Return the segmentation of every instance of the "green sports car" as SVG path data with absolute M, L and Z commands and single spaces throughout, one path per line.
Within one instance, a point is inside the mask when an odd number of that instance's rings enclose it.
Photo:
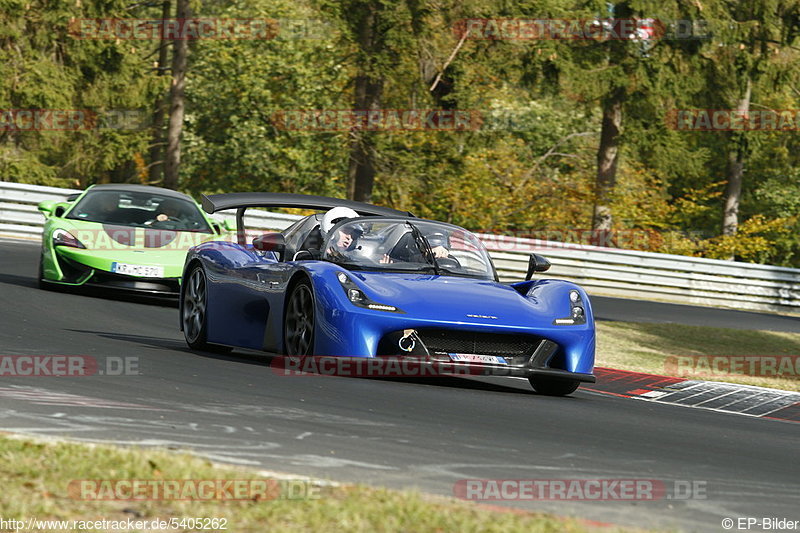
M 177 296 L 187 249 L 208 240 L 218 240 L 232 228 L 228 223 L 220 224 L 208 218 L 191 197 L 179 192 L 151 186 L 110 184 L 92 186 L 64 202 L 44 201 L 37 206 L 45 216 L 39 277 L 40 286 L 46 288 L 55 285 L 105 287 L 154 295 Z

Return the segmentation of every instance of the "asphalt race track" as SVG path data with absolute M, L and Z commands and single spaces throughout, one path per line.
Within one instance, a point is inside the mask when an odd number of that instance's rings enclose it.
M 596 320 L 605 320 L 654 323 L 674 323 L 710 327 L 733 328 L 751 330 L 765 330 L 789 332 L 800 332 L 800 316 L 788 316 L 773 314 L 675 304 L 593 296 L 591 300 Z
M 268 365 L 269 356 L 240 352 L 226 356 L 192 353 L 184 345 L 175 307 L 36 289 L 35 279 L 39 248 L 37 243 L 1 241 L 0 252 L 0 355 L 80 355 L 97 357 L 106 374 L 87 377 L 0 377 L 0 430 L 47 436 L 67 436 L 80 440 L 190 448 L 211 459 L 274 471 L 452 495 L 455 482 L 464 479 L 652 479 L 671 486 L 695 482 L 705 489 L 705 498 L 628 501 L 508 502 L 503 505 L 572 514 L 596 521 L 691 531 L 722 531 L 722 518 L 772 517 L 800 520 L 800 463 L 798 459 L 799 424 L 645 402 L 579 390 L 570 398 L 553 398 L 534 395 L 526 381 L 510 379 L 478 380 L 455 379 L 377 380 L 313 376 L 291 377 L 277 375 Z M 594 307 L 603 319 L 692 321 L 693 313 L 703 325 L 729 325 L 800 331 L 800 320 L 795 318 L 598 298 Z M 106 375 L 122 359 L 137 364 L 138 375 Z

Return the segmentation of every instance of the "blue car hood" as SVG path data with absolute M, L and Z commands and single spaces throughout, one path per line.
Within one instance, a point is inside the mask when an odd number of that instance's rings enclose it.
M 552 323 L 554 310 L 551 302 L 540 293 L 535 297 L 524 297 L 512 287 L 492 281 L 461 277 L 424 275 L 405 273 L 351 272 L 372 299 L 379 303 L 396 306 L 415 318 L 430 320 L 530 328 L 533 324 L 542 325 Z M 568 300 L 565 295 L 562 306 L 564 314 L 568 313 Z

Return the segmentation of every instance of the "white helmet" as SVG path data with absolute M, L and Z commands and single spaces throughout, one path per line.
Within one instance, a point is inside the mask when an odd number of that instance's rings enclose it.
M 334 225 L 344 219 L 355 218 L 359 216 L 357 212 L 350 208 L 341 206 L 330 209 L 324 214 L 321 223 L 320 228 L 323 234 L 327 235 L 327 234 Z

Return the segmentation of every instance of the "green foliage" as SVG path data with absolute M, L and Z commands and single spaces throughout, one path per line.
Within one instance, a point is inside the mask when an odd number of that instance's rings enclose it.
M 41 109 L 90 110 L 106 117 L 113 110 L 135 110 L 147 118 L 155 96 L 162 87 L 153 74 L 146 58 L 152 51 L 153 42 L 81 39 L 70 33 L 70 21 L 82 18 L 147 16 L 147 10 L 129 11 L 127 2 L 117 1 L 62 3 L 39 1 L 4 1 L 0 13 L 0 75 L 5 82 L 0 86 L 0 109 L 9 110 Z M 145 150 L 148 136 L 145 128 L 127 129 L 96 128 L 71 131 L 0 131 L 0 176 L 5 180 L 51 185 L 74 186 L 133 177 L 128 170 L 135 155 Z
M 737 235 L 722 235 L 704 241 L 701 245 L 704 250 L 702 256 L 718 259 L 726 259 L 733 256 L 741 260 L 753 262 L 763 262 L 764 258 L 772 256 L 781 249 L 777 244 L 791 233 L 791 225 L 797 226 L 796 218 L 782 218 L 767 220 L 761 215 L 756 215 L 741 224 Z
M 753 80 L 752 108 L 795 109 L 800 107 L 800 49 L 795 41 L 798 0 L 777 0 L 692 2 L 635 0 L 613 2 L 614 17 L 707 20 L 711 38 L 652 40 L 465 40 L 460 46 L 456 23 L 467 18 L 593 19 L 611 16 L 606 1 L 491 2 L 487 0 L 246 0 L 242 2 L 192 2 L 195 17 L 266 18 L 281 20 L 282 30 L 275 39 L 198 40 L 190 43 L 180 188 L 192 193 L 261 190 L 345 196 L 352 131 L 295 131 L 281 126 L 280 113 L 293 110 L 352 109 L 354 78 L 361 71 L 382 80 L 383 109 L 455 109 L 479 112 L 484 125 L 476 131 L 396 131 L 374 133 L 377 172 L 373 201 L 481 230 L 528 232 L 590 228 L 603 97 L 616 88 L 625 91 L 623 132 L 616 188 L 611 198 L 616 231 L 638 231 L 651 237 L 635 246 L 666 252 L 800 266 L 800 139 L 795 132 L 691 132 L 671 130 L 665 118 L 674 110 L 689 108 L 732 109 L 741 96 L 744 79 Z M 75 18 L 159 18 L 160 6 L 115 0 L 66 2 L 0 0 L 0 109 L 139 109 L 148 117 L 171 80 L 153 71 L 158 41 L 75 39 L 68 30 Z M 146 181 L 151 128 L 131 130 L 0 132 L 0 180 L 76 187 L 102 181 Z M 719 238 L 726 164 L 732 143 L 742 143 L 747 152 L 738 235 Z M 367 5 L 379 12 L 378 48 L 365 53 L 355 39 Z
M 193 192 L 288 191 L 315 194 L 343 195 L 346 166 L 346 134 L 287 131 L 282 129 L 275 115 L 280 111 L 346 108 L 343 101 L 348 81 L 347 66 L 341 62 L 342 50 L 332 46 L 334 34 L 315 34 L 315 38 L 307 39 L 291 34 L 271 40 L 197 41 L 191 52 L 187 91 L 189 102 L 184 136 L 185 164 L 181 171 L 181 187 Z M 318 13 L 293 1 L 240 3 L 215 11 L 204 11 L 201 15 L 228 18 L 266 18 L 297 21 L 308 20 L 312 29 L 330 22 Z

